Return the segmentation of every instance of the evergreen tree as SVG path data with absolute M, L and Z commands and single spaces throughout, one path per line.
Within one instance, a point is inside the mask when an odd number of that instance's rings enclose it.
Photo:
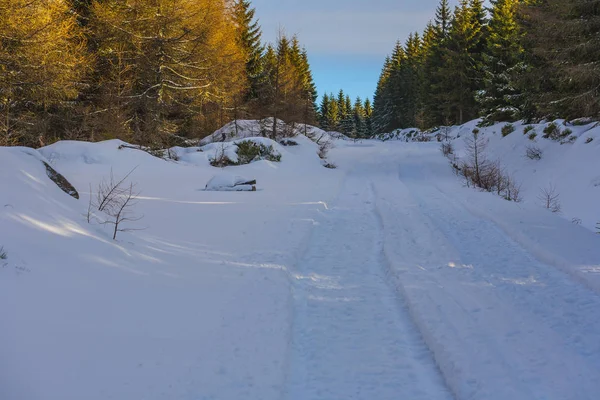
M 392 70 L 392 63 L 389 55 L 385 60 L 377 85 L 374 97 L 373 105 L 372 126 L 373 133 L 383 133 L 389 124 L 391 119 L 388 97 L 389 87 L 389 81 Z
M 357 97 L 353 107 L 353 128 L 352 137 L 357 138 L 365 138 L 366 134 L 365 117 L 366 117 L 363 103 L 360 97 Z
M 527 68 L 522 71 L 518 79 L 519 89 L 526 93 L 528 111 L 534 111 L 539 117 L 555 117 L 560 116 L 566 118 L 587 117 L 600 118 L 600 68 L 598 62 L 600 51 L 600 0 L 572 0 L 568 1 L 548 0 L 545 1 L 529 1 L 524 4 L 521 20 L 526 32 L 524 45 L 530 54 L 527 60 Z
M 373 120 L 372 122 L 373 114 L 373 110 L 370 99 L 366 98 L 364 105 L 365 127 L 365 134 L 364 136 L 368 138 L 372 137 L 374 133 L 373 126 Z
M 340 121 L 339 118 L 339 103 L 334 94 L 329 94 L 329 105 L 327 110 L 328 112 L 326 119 L 328 124 L 329 130 L 334 131 L 338 129 Z
M 460 4 L 455 11 L 445 56 L 445 64 L 442 70 L 448 83 L 447 88 L 445 106 L 445 113 L 449 118 L 451 123 L 461 124 L 477 116 L 478 110 L 475 95 L 481 84 L 480 74 L 481 66 L 480 61 L 483 36 L 483 20 L 476 15 L 468 0 L 461 0 Z
M 262 34 L 260 24 L 255 18 L 255 10 L 251 5 L 250 1 L 246 0 L 235 0 L 232 9 L 233 20 L 237 30 L 237 40 L 244 53 L 246 61 L 245 65 L 247 78 L 249 83 L 249 87 L 246 96 L 249 101 L 257 98 L 259 93 L 259 87 L 262 83 L 262 79 L 264 79 L 264 71 L 262 57 L 265 49 L 261 41 Z
M 497 121 L 514 120 L 519 117 L 519 93 L 513 83 L 512 77 L 517 73 L 518 69 L 522 64 L 523 54 L 522 39 L 516 16 L 519 0 L 496 0 L 492 2 L 491 19 L 488 28 L 487 44 L 484 52 L 483 89 L 478 97 L 482 108 L 481 115 L 490 123 Z
M 341 132 L 346 135 L 351 136 L 354 130 L 354 122 L 353 107 L 352 102 L 348 94 L 344 98 L 344 105 L 342 114 L 343 118 L 341 121 Z
M 327 131 L 331 129 L 330 122 L 328 118 L 329 114 L 330 99 L 328 94 L 326 92 L 322 98 L 319 111 L 319 120 L 320 126 L 323 130 Z

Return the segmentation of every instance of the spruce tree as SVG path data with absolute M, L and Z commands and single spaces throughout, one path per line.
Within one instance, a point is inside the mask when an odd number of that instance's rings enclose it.
M 328 117 L 329 113 L 329 107 L 330 103 L 329 94 L 325 93 L 322 98 L 322 100 L 319 109 L 319 123 L 321 128 L 326 131 L 330 129 Z
M 354 104 L 353 109 L 353 128 L 352 137 L 357 138 L 366 138 L 365 115 L 365 110 L 361 98 L 357 97 Z
M 519 0 L 496 0 L 492 2 L 491 19 L 488 28 L 488 36 L 484 54 L 483 81 L 483 89 L 478 97 L 482 109 L 481 115 L 489 124 L 497 121 L 514 120 L 519 117 L 519 93 L 513 83 L 512 77 L 517 74 L 523 58 L 522 39 L 516 16 Z
M 364 136 L 368 138 L 372 137 L 374 135 L 373 124 L 373 110 L 371 102 L 371 100 L 367 98 L 364 104 L 365 132 Z
M 353 107 L 352 102 L 348 94 L 344 97 L 343 118 L 341 121 L 341 132 L 349 136 L 353 135 L 354 128 L 354 124 Z
M 566 118 L 589 117 L 600 118 L 600 68 L 598 62 L 600 51 L 600 0 L 572 0 L 568 1 L 548 0 L 526 2 L 522 8 L 523 12 L 520 20 L 526 31 L 524 45 L 528 51 L 527 66 L 517 79 L 518 86 L 526 95 L 528 112 L 535 112 L 536 116 L 552 118 L 560 116 Z
M 251 5 L 250 1 L 246 0 L 235 0 L 232 9 L 233 18 L 237 33 L 237 39 L 241 48 L 243 49 L 246 61 L 245 65 L 247 78 L 249 83 L 249 88 L 245 99 L 250 100 L 256 99 L 259 93 L 259 87 L 264 76 L 262 57 L 265 49 L 261 41 L 262 33 L 258 20 L 255 19 L 255 10 Z

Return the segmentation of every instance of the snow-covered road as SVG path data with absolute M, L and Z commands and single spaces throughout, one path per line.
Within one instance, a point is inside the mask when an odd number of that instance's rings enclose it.
M 485 204 L 464 204 L 469 201 L 432 146 L 385 148 L 373 153 L 373 157 L 356 157 L 337 200 L 315 230 L 310 245 L 295 274 L 292 352 L 287 399 L 367 399 L 371 398 L 456 399 L 595 399 L 600 390 L 600 296 L 586 284 L 553 266 L 542 263 L 489 219 L 478 216 L 474 209 Z M 552 225 L 550 220 L 545 229 L 561 229 Z
M 259 162 L 243 168 L 243 173 L 259 178 L 258 193 L 204 192 L 188 182 L 207 181 L 215 171 L 203 165 L 166 163 L 139 152 L 118 149 L 114 143 L 94 144 L 63 143 L 45 151 L 45 156 L 80 189 L 103 178 L 112 167 L 118 176 L 139 165 L 135 178 L 144 193 L 139 205 L 146 229 L 113 243 L 101 227 L 86 224 L 87 192 L 79 203 L 46 183 L 45 172 L 33 157 L 11 150 L 0 154 L 0 180 L 13 190 L 0 192 L 0 241 L 10 256 L 0 267 L 0 399 L 5 400 L 168 400 L 238 400 L 369 400 L 416 399 L 474 400 L 597 400 L 600 386 L 600 236 L 533 205 L 511 203 L 490 194 L 463 187 L 434 143 L 340 143 L 331 155 L 339 170 L 324 170 L 309 141 L 285 152 L 282 164 Z

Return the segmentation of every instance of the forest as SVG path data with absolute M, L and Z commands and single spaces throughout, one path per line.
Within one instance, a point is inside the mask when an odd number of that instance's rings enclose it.
M 316 123 L 316 92 L 306 52 L 296 37 L 280 36 L 275 44 L 264 44 L 251 2 L 244 0 L 0 0 L 0 145 L 21 145 L 38 147 L 63 139 L 95 141 L 116 138 L 151 147 L 175 145 L 185 138 L 203 137 L 234 119 L 274 117 L 292 122 Z M 277 125 L 272 124 L 269 134 L 276 135 Z
M 372 103 L 370 99 L 352 99 L 343 92 L 318 96 L 306 50 L 297 37 L 280 34 L 275 44 L 265 43 L 250 0 L 0 0 L 0 145 L 44 146 L 62 139 L 95 141 L 116 138 L 133 143 L 157 148 L 181 143 L 186 138 L 202 138 L 233 120 L 276 118 L 291 124 L 314 124 L 358 139 L 406 127 L 428 128 L 458 124 L 481 117 L 484 123 L 550 118 L 597 119 L 600 115 L 600 0 L 492 0 L 489 9 L 483 0 L 462 0 L 453 11 L 447 0 L 441 0 L 434 17 L 421 33 L 412 33 L 405 42 L 399 41 L 385 60 Z M 264 125 L 263 136 L 277 136 L 278 124 Z

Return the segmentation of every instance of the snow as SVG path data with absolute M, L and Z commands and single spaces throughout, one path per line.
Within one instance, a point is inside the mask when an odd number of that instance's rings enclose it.
M 442 140 L 447 135 L 454 146 L 458 157 L 465 157 L 465 136 L 469 135 L 476 128 L 480 130 L 480 135 L 489 140 L 486 153 L 489 160 L 499 160 L 509 174 L 515 177 L 516 181 L 522 185 L 523 204 L 541 206 L 542 202 L 539 198 L 541 189 L 551 186 L 556 187 L 561 207 L 561 216 L 570 221 L 580 221 L 583 226 L 594 231 L 600 218 L 600 129 L 595 122 L 579 121 L 585 125 L 569 125 L 563 120 L 552 121 L 563 130 L 572 130 L 570 137 L 576 138 L 571 144 L 544 138 L 543 130 L 550 123 L 528 124 L 521 122 L 512 123 L 516 131 L 503 138 L 501 130 L 507 123 L 500 123 L 487 127 L 477 128 L 479 120 L 474 120 L 463 125 L 445 128 L 429 133 L 422 133 L 415 129 L 407 129 L 380 136 L 381 140 L 415 141 L 415 136 L 420 137 L 424 136 L 433 141 L 437 140 L 438 135 Z M 542 151 L 542 160 L 532 160 L 526 157 L 527 146 L 535 146 Z M 528 137 L 533 133 L 537 135 L 533 141 Z M 529 125 L 533 130 L 523 133 Z
M 208 165 L 213 147 L 173 148 L 174 160 L 161 160 L 143 151 L 121 147 L 123 142 L 60 142 L 39 150 L 0 147 L 0 242 L 9 257 L 0 263 L 0 398 L 4 400 L 135 399 L 280 399 L 297 400 L 378 399 L 594 400 L 600 389 L 600 236 L 589 230 L 600 218 L 598 203 L 598 129 L 590 126 L 571 127 L 578 138 L 572 145 L 537 139 L 545 154 L 541 161 L 525 160 L 524 149 L 529 140 L 518 123 L 515 132 L 502 139 L 499 125 L 482 130 L 490 140 L 489 150 L 524 183 L 525 202 L 515 203 L 464 186 L 441 153 L 437 142 L 417 143 L 400 140 L 355 142 L 327 137 L 336 143 L 328 158 L 339 167 L 333 170 L 322 167 L 317 143 L 301 135 L 293 138 L 300 145 L 276 148 L 283 153 L 281 162 L 260 161 L 221 169 Z M 109 227 L 85 220 L 91 191 L 112 172 L 117 179 L 126 176 L 141 192 L 136 211 L 145 217 L 134 224 L 138 231 L 121 232 L 114 242 Z M 535 202 L 536 188 L 550 177 L 560 189 L 564 215 L 553 214 Z M 255 178 L 262 189 L 253 193 L 202 190 L 212 178 L 234 184 L 237 176 Z M 78 189 L 82 199 L 74 200 L 48 179 L 42 160 L 49 163 Z M 477 121 L 449 130 L 452 137 L 467 134 Z M 253 135 L 245 130 L 224 145 Z M 570 222 L 571 214 L 583 219 L 582 226 Z M 453 141 L 460 156 L 462 137 Z
M 210 179 L 205 188 L 206 190 L 219 191 L 253 191 L 253 184 L 249 183 L 254 180 L 252 179 L 236 175 L 226 173 L 222 173 L 217 175 Z

